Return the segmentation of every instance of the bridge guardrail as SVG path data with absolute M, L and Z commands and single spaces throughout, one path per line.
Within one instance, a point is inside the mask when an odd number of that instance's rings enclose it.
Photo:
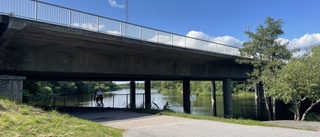
M 84 12 L 48 3 L 34 0 L 0 0 L 0 13 L 17 17 L 49 23 L 92 31 L 136 39 L 146 41 L 168 45 L 192 49 L 218 53 L 230 55 L 234 55 L 239 56 L 240 54 L 238 48 L 227 45 L 209 41 L 199 39 L 181 35 L 159 30 L 129 23 Z
M 79 95 L 59 96 L 49 96 L 45 98 L 37 99 L 33 99 L 29 100 L 28 104 L 35 105 L 33 106 L 50 107 L 96 107 L 95 98 L 95 96 L 91 94 L 82 94 L 84 95 Z M 130 105 L 130 94 L 113 94 L 105 93 L 104 96 L 104 107 L 109 108 L 128 108 Z M 143 93 L 136 93 L 136 106 L 139 107 L 144 108 L 145 99 L 145 94 Z

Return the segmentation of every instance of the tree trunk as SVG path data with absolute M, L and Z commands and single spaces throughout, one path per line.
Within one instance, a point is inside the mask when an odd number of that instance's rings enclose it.
M 258 93 L 259 109 L 259 117 L 260 117 L 259 119 L 263 121 L 268 120 L 270 120 L 270 112 L 268 108 L 269 108 L 268 102 L 263 89 L 263 85 L 260 81 L 259 83 L 255 85 L 257 86 L 256 88 L 257 92 L 255 93 Z
M 317 104 L 320 102 L 320 99 L 318 100 L 314 103 L 312 102 L 311 104 L 303 114 L 301 118 L 301 121 L 304 121 L 307 113 Z
M 301 101 L 297 102 L 296 107 L 295 120 L 298 121 L 300 120 L 300 102 Z
M 271 120 L 271 110 L 270 107 L 271 109 L 270 103 L 269 99 L 270 101 L 269 97 L 266 97 L 265 95 L 265 101 L 267 112 L 268 120 Z M 264 94 L 265 94 L 265 93 L 264 92 Z
M 272 99 L 272 120 L 276 120 L 276 100 L 274 99 Z

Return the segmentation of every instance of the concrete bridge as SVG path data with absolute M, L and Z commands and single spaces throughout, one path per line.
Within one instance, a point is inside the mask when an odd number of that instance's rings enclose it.
M 0 0 L 1 15 L 0 20 L 0 47 L 1 53 L 0 68 L 1 94 L 7 96 L 12 96 L 20 101 L 22 97 L 22 80 L 58 80 L 62 81 L 71 80 L 76 80 L 131 81 L 131 108 L 135 108 L 135 80 L 145 81 L 145 105 L 147 109 L 151 107 L 150 81 L 155 80 L 179 80 L 183 81 L 183 89 L 184 111 L 190 114 L 190 80 L 208 80 L 212 81 L 214 87 L 214 81 L 219 80 L 223 81 L 223 85 L 225 112 L 226 117 L 232 117 L 231 80 L 244 80 L 249 77 L 245 74 L 253 69 L 251 66 L 237 64 L 235 60 L 240 58 L 239 53 L 237 48 L 217 43 L 192 38 L 140 26 L 70 9 L 42 2 L 30 0 L 21 0 L 18 2 L 13 2 L 9 0 Z M 58 15 L 53 15 L 47 12 L 52 10 L 62 14 Z M 13 7 L 24 7 L 27 9 L 16 9 Z M 81 20 L 80 17 L 89 18 L 89 20 Z M 110 29 L 110 24 L 117 27 Z M 215 87 L 211 90 L 215 94 Z

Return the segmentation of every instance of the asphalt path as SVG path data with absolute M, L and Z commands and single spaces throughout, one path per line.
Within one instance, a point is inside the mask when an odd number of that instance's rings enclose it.
M 235 124 L 219 122 L 203 120 L 198 120 L 178 117 L 137 113 L 120 110 L 107 110 L 103 112 L 94 111 L 89 112 L 85 111 L 71 112 L 70 114 L 80 118 L 89 120 L 99 122 L 104 125 L 117 128 L 125 129 L 124 137 L 210 137 L 214 136 L 223 137 L 320 137 L 320 131 L 311 131 L 295 129 L 274 127 L 252 126 Z M 313 127 L 320 129 L 320 122 L 313 122 Z M 283 121 L 282 124 L 288 123 L 289 122 Z M 290 124 L 294 127 L 295 125 Z

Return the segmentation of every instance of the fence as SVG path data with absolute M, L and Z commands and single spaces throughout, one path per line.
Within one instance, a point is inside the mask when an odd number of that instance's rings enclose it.
M 92 31 L 136 39 L 151 42 L 174 46 L 192 49 L 205 51 L 238 56 L 239 54 L 238 48 L 227 45 L 185 36 L 163 31 L 137 25 L 125 22 L 88 13 L 43 2 L 34 0 L 0 0 L 0 13 L 17 17 L 49 23 Z
M 90 94 L 88 95 L 82 95 L 62 96 L 52 96 L 48 97 L 43 100 L 36 100 L 30 101 L 30 104 L 37 106 L 48 107 L 96 107 L 95 96 Z M 104 101 L 104 107 L 113 108 L 128 108 L 130 104 L 130 94 L 104 94 L 104 98 L 103 103 Z M 144 97 L 144 93 L 136 93 L 136 106 L 139 107 L 144 108 L 144 101 L 145 103 Z

